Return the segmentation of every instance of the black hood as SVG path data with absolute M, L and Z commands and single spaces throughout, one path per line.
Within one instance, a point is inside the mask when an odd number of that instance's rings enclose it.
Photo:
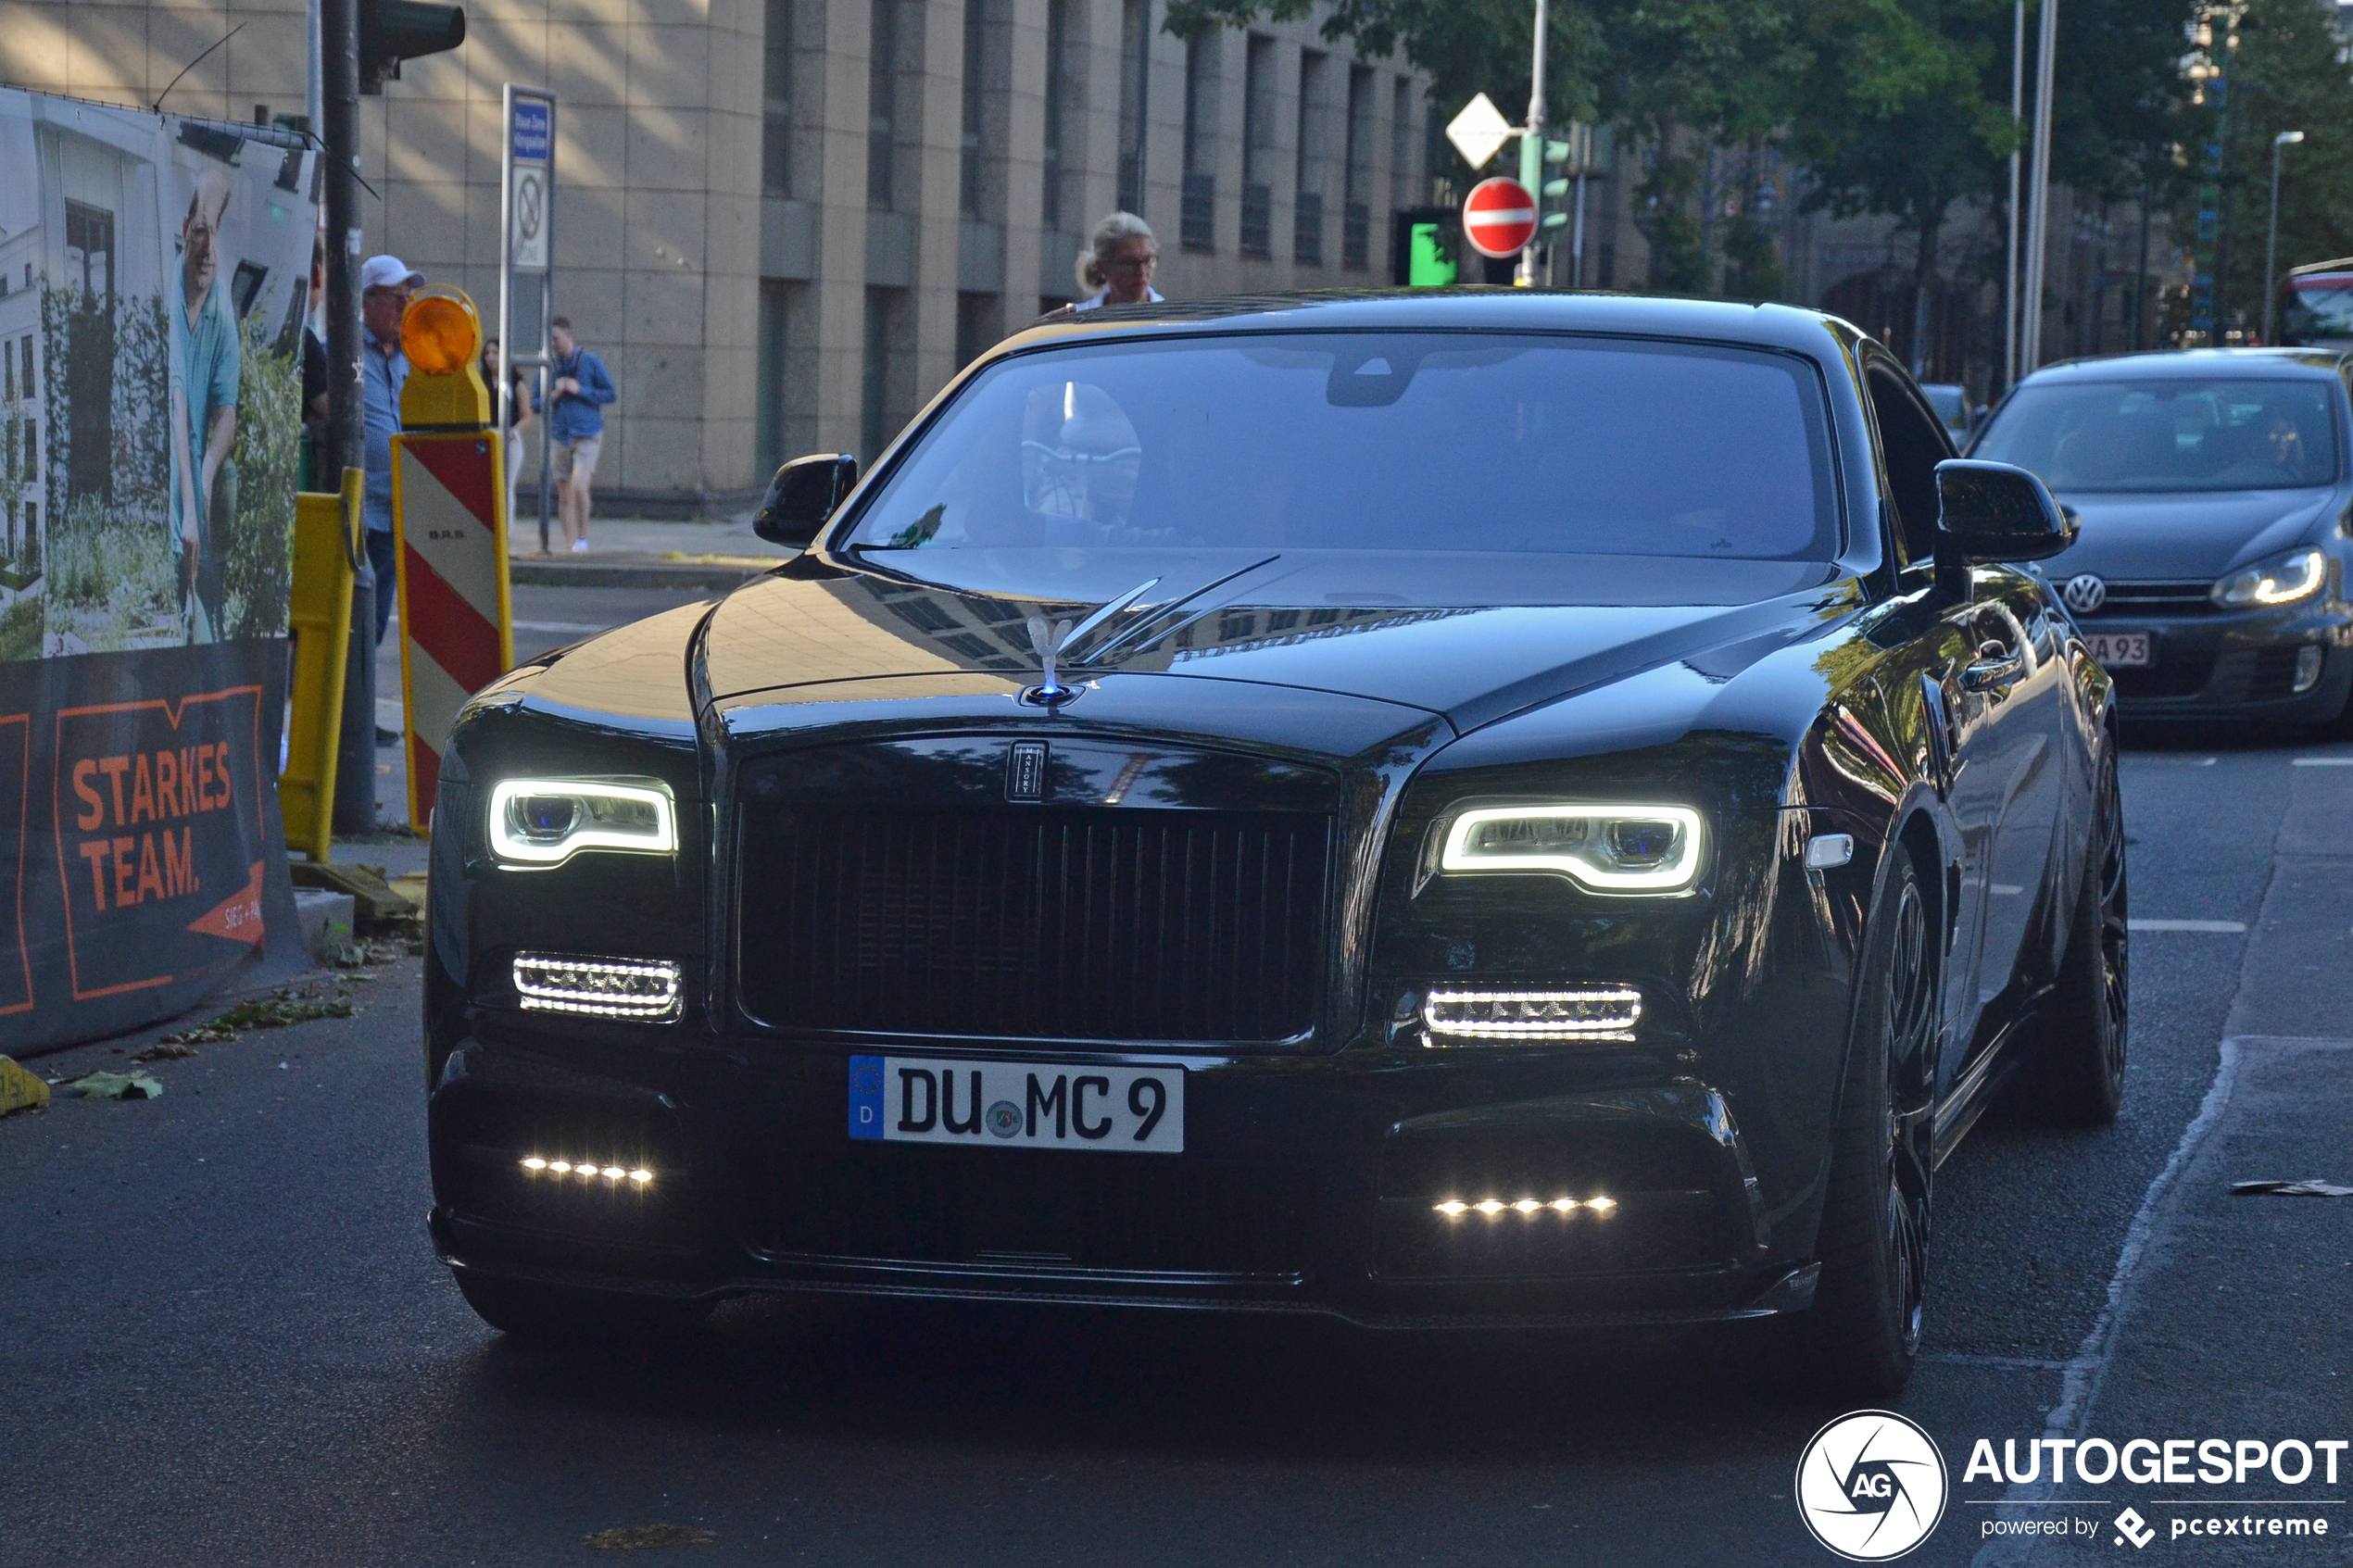
M 2045 563 L 2045 574 L 2056 583 L 2087 571 L 2111 581 L 2193 582 L 2215 580 L 2230 571 L 2305 541 L 2315 521 L 2337 495 L 2334 489 L 2272 490 L 2184 494 L 2067 493 L 2058 497 L 2081 514 L 2081 532 L 2076 545 Z
M 1736 668 L 1844 614 L 1858 600 L 1855 585 L 1816 563 L 1605 558 L 1338 555 L 1330 552 L 1227 558 L 1213 552 L 955 552 L 922 560 L 923 579 L 808 559 L 735 592 L 711 614 L 702 644 L 700 700 L 730 708 L 864 701 L 875 678 L 928 678 L 934 689 L 1015 695 L 1043 673 L 1028 626 L 1070 630 L 1059 673 L 1081 688 L 1067 715 L 1084 721 L 1093 696 L 1135 676 L 1182 676 L 1369 699 L 1442 716 L 1458 731 L 1675 659 Z M 1133 594 L 1128 606 L 1089 628 L 1090 616 Z

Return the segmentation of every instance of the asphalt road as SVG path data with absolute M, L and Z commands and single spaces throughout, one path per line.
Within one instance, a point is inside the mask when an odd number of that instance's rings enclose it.
M 1778 1382 L 1720 1336 L 1381 1336 L 1326 1323 L 757 1302 L 730 1305 L 695 1342 L 652 1357 L 510 1348 L 472 1317 L 428 1249 L 416 964 L 403 961 L 351 987 L 357 1016 L 244 1036 L 155 1068 L 168 1093 L 156 1103 L 67 1102 L 0 1123 L 1 1564 L 555 1564 L 602 1561 L 590 1533 L 670 1524 L 711 1536 L 645 1559 L 706 1564 L 1811 1564 L 1835 1562 L 1801 1527 L 1791 1482 L 1806 1438 L 1842 1409 Z M 2353 1199 L 2229 1198 L 2231 1179 L 2321 1177 L 2353 1185 L 2347 947 L 2353 929 L 2353 747 L 2210 735 L 2133 747 L 2124 770 L 2135 922 L 2133 983 L 2133 1060 L 2120 1123 L 2090 1135 L 1983 1123 L 1940 1173 L 1929 1355 L 1901 1409 L 1936 1438 L 1951 1472 L 1951 1506 L 1910 1562 L 2110 1560 L 2288 1564 L 2343 1561 L 2353 1524 L 2353 1451 L 2332 1484 L 2020 1486 L 1962 1474 L 1978 1440 L 2353 1437 Z M 571 626 L 681 597 L 523 589 L 519 620 Z M 2172 1535 L 2221 1514 L 2330 1519 L 2326 1539 Z M 2043 1519 L 2089 1532 L 2063 1539 L 1988 1535 L 1994 1522 Z M 2122 1544 L 2109 1522 L 2128 1504 L 2158 1532 L 2144 1550 Z M 50 1074 L 121 1062 L 103 1045 L 42 1061 Z

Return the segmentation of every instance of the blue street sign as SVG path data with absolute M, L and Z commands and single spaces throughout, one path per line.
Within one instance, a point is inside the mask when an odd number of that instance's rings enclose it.
M 510 131 L 512 157 L 518 161 L 547 162 L 549 157 L 552 124 L 552 105 L 547 101 L 519 97 L 514 100 Z

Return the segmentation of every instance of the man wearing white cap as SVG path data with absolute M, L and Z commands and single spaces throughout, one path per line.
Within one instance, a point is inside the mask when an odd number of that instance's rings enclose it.
M 400 323 L 416 288 L 424 282 L 423 275 L 390 255 L 369 257 L 361 268 L 363 399 L 365 435 L 363 512 L 369 557 L 375 574 L 375 638 L 379 646 L 385 634 L 396 591 L 396 564 L 391 498 L 392 467 L 391 437 L 400 430 L 400 398 L 409 368 L 400 345 Z M 380 733 L 379 744 L 389 744 Z

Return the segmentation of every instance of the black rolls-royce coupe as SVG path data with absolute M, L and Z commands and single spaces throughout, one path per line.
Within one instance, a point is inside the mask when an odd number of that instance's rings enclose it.
M 475 696 L 449 738 L 434 821 L 426 1008 L 434 1240 L 471 1304 L 499 1329 L 576 1336 L 669 1324 L 750 1290 L 1323 1311 L 1367 1323 L 1629 1323 L 1780 1318 L 1825 1378 L 1871 1391 L 1900 1384 L 1919 1347 L 1938 1164 L 2006 1084 L 2034 1114 L 2082 1123 L 2114 1116 L 2125 1059 L 2127 922 L 2110 685 L 2044 583 L 2011 565 L 2064 548 L 2073 526 L 2031 473 L 1963 459 L 1895 359 L 1840 320 L 1773 307 L 1474 291 L 1111 308 L 1013 337 L 960 375 L 860 480 L 848 457 L 806 458 L 778 471 L 759 522 L 805 554 L 737 589 L 554 653 Z

